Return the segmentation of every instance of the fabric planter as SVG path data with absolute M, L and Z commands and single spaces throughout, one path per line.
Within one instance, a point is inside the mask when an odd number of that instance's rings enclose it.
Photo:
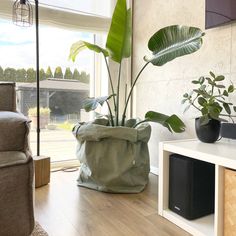
M 116 127 L 106 126 L 107 120 L 99 119 L 91 123 L 80 123 L 74 127 L 73 132 L 78 142 L 77 151 L 77 157 L 81 164 L 78 181 L 78 185 L 86 187 L 100 191 L 118 193 L 137 193 L 142 191 L 148 183 L 148 177 L 150 169 L 149 154 L 147 143 L 150 137 L 151 131 L 150 125 L 146 123 L 141 124 L 137 128 L 121 127 Z

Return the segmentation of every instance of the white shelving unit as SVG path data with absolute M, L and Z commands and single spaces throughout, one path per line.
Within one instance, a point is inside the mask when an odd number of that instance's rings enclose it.
M 195 236 L 223 236 L 223 203 L 224 185 L 223 187 L 224 179 L 224 168 L 236 169 L 236 143 L 232 142 L 222 141 L 212 144 L 203 143 L 197 140 L 179 140 L 177 141 L 173 141 L 161 142 L 159 149 L 160 150 L 159 157 L 159 202 L 158 213 L 165 218 L 174 223 L 186 231 Z M 168 209 L 169 189 L 169 154 L 176 153 L 196 159 L 215 164 L 215 213 L 211 215 L 194 220 L 189 221 Z

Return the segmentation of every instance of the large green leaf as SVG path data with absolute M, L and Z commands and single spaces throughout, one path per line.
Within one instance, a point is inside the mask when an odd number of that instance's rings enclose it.
M 120 63 L 123 58 L 127 58 L 130 57 L 131 51 L 131 10 L 129 9 L 127 10 L 126 0 L 118 0 L 113 14 L 111 24 L 107 38 L 106 47 L 112 60 L 116 62 Z
M 88 43 L 90 42 L 83 41 L 79 41 L 73 44 L 72 45 L 70 49 L 70 53 L 69 58 L 70 59 L 74 62 L 77 56 L 82 50 L 87 49 L 91 50 L 97 53 L 103 53 L 105 57 L 109 55 L 107 50 L 100 47 L 94 44 Z
M 178 57 L 193 53 L 199 49 L 202 45 L 202 37 L 204 34 L 199 28 L 184 26 L 174 25 L 163 28 L 154 34 L 150 39 L 148 43 L 148 48 L 152 51 L 153 55 L 149 58 L 146 55 L 144 59 L 148 62 L 150 62 L 154 65 L 161 66 L 174 59 Z
M 104 96 L 96 98 L 89 98 L 85 99 L 83 103 L 83 107 L 87 113 L 88 112 L 94 110 L 99 106 L 97 105 L 101 105 L 101 106 L 112 97 L 116 95 L 111 95 L 109 96 Z
M 185 131 L 185 125 L 181 119 L 176 115 L 174 114 L 170 116 L 168 116 L 164 114 L 152 111 L 150 111 L 145 114 L 145 119 L 149 121 L 158 123 L 165 127 L 171 132 L 180 133 Z

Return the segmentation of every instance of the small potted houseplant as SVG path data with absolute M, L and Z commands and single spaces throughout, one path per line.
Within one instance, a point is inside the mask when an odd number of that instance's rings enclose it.
M 47 126 L 49 122 L 50 118 L 50 109 L 46 107 L 45 108 L 41 107 L 40 108 L 40 127 L 41 129 L 45 129 Z M 35 129 L 37 128 L 37 108 L 35 107 L 28 109 L 28 116 L 30 120 L 31 118 L 32 124 L 32 128 Z
M 191 106 L 198 110 L 201 115 L 195 119 L 195 127 L 197 136 L 200 141 L 208 143 L 214 143 L 219 138 L 221 123 L 221 121 L 227 121 L 226 118 L 227 118 L 233 121 L 232 108 L 235 112 L 236 108 L 229 100 L 230 95 L 234 92 L 235 89 L 233 84 L 231 84 L 227 87 L 222 84 L 225 79 L 224 75 L 216 75 L 211 71 L 209 77 L 201 77 L 197 80 L 192 81 L 193 85 L 194 84 L 198 86 L 189 93 L 184 93 L 182 103 L 184 104 L 188 104 L 185 109 L 186 112 Z
M 130 90 L 125 99 L 124 111 L 120 112 L 120 92 L 122 64 L 123 59 L 131 57 L 131 10 L 127 9 L 126 0 L 118 0 L 113 14 L 110 29 L 108 33 L 106 44 L 106 48 L 83 41 L 78 41 L 71 46 L 69 59 L 75 60 L 80 51 L 87 49 L 103 55 L 108 71 L 110 85 L 111 95 L 97 98 L 89 98 L 84 101 L 84 108 L 87 112 L 94 110 L 100 105 L 107 104 L 109 113 L 104 119 L 97 119 L 92 122 L 86 123 L 80 123 L 74 127 L 73 131 L 78 141 L 77 154 L 81 164 L 78 181 L 78 185 L 106 192 L 125 192 L 133 193 L 142 191 L 148 182 L 149 166 L 149 155 L 147 143 L 150 137 L 151 129 L 148 121 L 159 123 L 171 132 L 179 133 L 184 131 L 185 125 L 177 115 L 167 115 L 152 111 L 146 112 L 144 120 L 134 119 L 127 119 L 127 110 L 134 87 L 143 71 L 148 65 L 161 66 L 178 57 L 193 53 L 201 47 L 203 33 L 200 29 L 193 27 L 175 25 L 163 28 L 154 34 L 150 39 L 147 46 L 152 53 L 152 55 L 144 57 L 145 64 L 134 79 Z M 111 78 L 108 59 L 117 63 L 118 71 L 117 79 Z

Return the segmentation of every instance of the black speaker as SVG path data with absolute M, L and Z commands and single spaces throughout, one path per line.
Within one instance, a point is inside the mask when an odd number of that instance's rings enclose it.
M 232 139 L 236 139 L 236 124 L 234 123 L 221 123 L 221 127 L 220 132 L 221 137 L 226 138 Z
M 215 178 L 215 167 L 213 164 L 201 161 L 184 156 L 176 154 L 170 154 L 169 173 L 169 209 L 183 217 L 189 220 L 192 220 L 210 214 L 214 212 L 214 200 Z

